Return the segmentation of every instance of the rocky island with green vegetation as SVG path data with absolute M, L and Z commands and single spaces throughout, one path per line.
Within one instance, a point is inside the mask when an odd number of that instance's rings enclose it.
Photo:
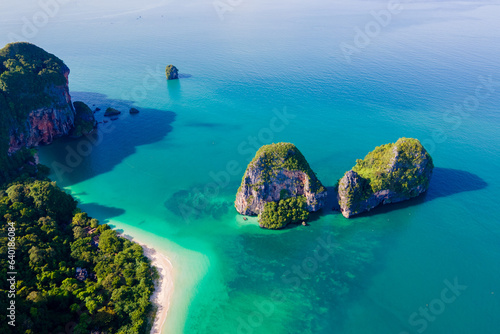
M 34 146 L 51 143 L 54 138 L 69 134 L 74 125 L 75 111 L 71 102 L 68 85 L 69 68 L 57 57 L 30 43 L 19 42 L 6 45 L 0 52 L 0 106 L 2 124 L 7 125 L 1 139 L 3 143 L 8 137 L 9 152 L 13 152 L 27 146 Z
M 259 215 L 259 223 L 262 228 L 279 229 L 284 227 L 288 224 L 307 220 L 309 212 L 317 211 L 324 206 L 327 194 L 326 188 L 320 182 L 300 151 L 292 143 L 279 143 L 262 146 L 257 152 L 254 158 L 249 164 L 243 177 L 241 185 L 236 196 L 235 207 L 240 214 L 247 215 Z
M 166 76 L 167 80 L 170 80 L 179 79 L 178 69 L 173 65 L 168 65 L 166 68 Z
M 395 143 L 387 144 L 377 147 L 362 160 L 358 159 L 355 166 L 340 179 L 338 185 L 338 199 L 341 211 L 345 218 L 370 210 L 378 205 L 403 201 L 418 196 L 428 189 L 434 166 L 430 155 L 417 139 L 407 138 L 401 138 Z
M 92 130 L 90 126 L 94 127 L 96 123 L 92 113 L 85 112 L 77 114 L 72 104 L 68 86 L 69 69 L 61 59 L 32 44 L 24 42 L 7 44 L 0 52 L 0 184 L 12 177 L 19 174 L 22 169 L 28 169 L 27 162 L 33 163 L 32 158 L 34 152 L 27 149 L 42 144 L 50 144 L 55 138 L 71 134 L 78 136 Z

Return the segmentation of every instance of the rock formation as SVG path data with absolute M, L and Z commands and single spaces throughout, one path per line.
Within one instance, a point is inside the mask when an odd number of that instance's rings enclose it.
M 166 76 L 167 80 L 169 80 L 178 79 L 179 77 L 178 73 L 178 69 L 174 66 L 172 65 L 168 65 L 166 68 Z
M 8 152 L 12 153 L 24 147 L 29 147 L 51 143 L 54 138 L 68 134 L 73 127 L 75 114 L 69 93 L 68 82 L 69 68 L 57 57 L 32 44 L 24 43 L 10 43 L 0 50 L 0 100 L 0 110 L 3 115 L 2 120 L 7 126 L 7 133 L 2 135 L 8 137 Z
M 104 116 L 115 116 L 121 114 L 121 112 L 114 108 L 110 107 L 108 107 L 105 112 Z
M 97 125 L 97 121 L 95 119 L 93 111 L 83 102 L 79 101 L 75 101 L 73 104 L 75 110 L 75 114 L 74 127 L 71 133 L 72 137 L 79 137 L 91 133 L 95 129 Z
M 362 160 L 358 159 L 356 165 L 339 180 L 338 189 L 338 199 L 341 211 L 345 218 L 370 210 L 378 205 L 403 201 L 417 196 L 424 192 L 428 189 L 434 165 L 431 157 L 417 139 L 407 138 L 400 138 L 396 143 L 379 146 Z
M 269 202 L 277 202 L 283 199 L 294 197 L 304 196 L 306 200 L 306 210 L 310 212 L 316 211 L 324 206 L 327 194 L 326 190 L 316 176 L 302 154 L 293 144 L 287 143 L 278 143 L 276 144 L 266 145 L 260 148 L 253 159 L 248 166 L 242 180 L 241 186 L 237 194 L 235 204 L 236 210 L 240 213 L 246 215 L 259 215 L 264 209 L 265 204 Z

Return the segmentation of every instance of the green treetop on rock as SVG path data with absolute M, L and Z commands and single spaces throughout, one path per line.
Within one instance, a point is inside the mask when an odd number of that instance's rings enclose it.
M 32 44 L 24 42 L 6 44 L 0 51 L 0 184 L 4 182 L 9 178 L 18 174 L 21 167 L 31 155 L 28 150 L 21 150 L 9 157 L 7 153 L 9 146 L 9 129 L 16 128 L 23 130 L 28 114 L 33 110 L 49 106 L 60 100 L 60 96 L 55 96 L 52 87 L 67 84 L 66 76 L 69 70 L 62 60 L 55 56 Z
M 322 192 L 326 190 L 318 179 L 301 152 L 294 144 L 290 143 L 281 142 L 276 144 L 265 145 L 260 148 L 253 159 L 249 164 L 249 167 L 258 168 L 263 170 L 262 175 L 263 181 L 265 182 L 270 180 L 271 176 L 275 175 L 279 170 L 284 169 L 291 171 L 302 171 L 309 177 L 311 191 L 316 192 Z M 242 183 L 244 182 L 244 177 Z
M 166 74 L 167 80 L 179 79 L 178 78 L 178 69 L 173 65 L 168 65 L 166 68 Z
M 409 193 L 411 189 L 419 185 L 423 185 L 427 187 L 430 179 L 426 177 L 419 178 L 415 176 L 421 174 L 419 170 L 422 168 L 424 163 L 433 168 L 432 158 L 417 139 L 409 138 L 400 138 L 397 142 L 383 145 L 377 147 L 371 152 L 367 154 L 363 160 L 358 159 L 355 166 L 351 169 L 363 178 L 369 181 L 370 187 L 368 191 L 372 193 L 386 189 L 404 193 Z
M 26 119 L 27 115 L 30 111 L 50 105 L 53 101 L 50 90 L 51 85 L 58 86 L 66 84 L 66 80 L 65 73 L 69 72 L 68 67 L 59 58 L 32 44 L 24 42 L 18 43 L 10 43 L 0 50 L 0 100 L 4 100 L 0 104 L 2 114 L 7 113 L 17 121 L 23 123 Z
M 75 117 L 74 128 L 72 132 L 72 136 L 79 137 L 83 135 L 91 133 L 95 129 L 96 125 L 96 121 L 95 120 L 93 111 L 83 102 L 79 101 L 75 101 L 73 104 L 75 111 Z
M 417 139 L 407 138 L 400 138 L 397 142 L 378 146 L 362 160 L 358 159 L 355 166 L 339 180 L 338 189 L 338 196 L 340 208 L 343 215 L 348 218 L 353 215 L 369 210 L 380 204 L 386 204 L 406 200 L 419 195 L 428 189 L 434 166 L 430 155 Z

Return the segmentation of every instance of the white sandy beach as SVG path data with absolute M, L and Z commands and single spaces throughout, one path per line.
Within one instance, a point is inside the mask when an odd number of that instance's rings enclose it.
M 155 319 L 151 330 L 151 334 L 161 334 L 168 312 L 172 295 L 174 290 L 173 275 L 173 267 L 171 262 L 168 257 L 145 244 L 130 236 L 122 234 L 122 236 L 142 246 L 144 250 L 144 255 L 150 259 L 152 263 L 158 270 L 159 278 L 155 283 L 155 291 L 152 296 L 151 299 L 157 310 Z

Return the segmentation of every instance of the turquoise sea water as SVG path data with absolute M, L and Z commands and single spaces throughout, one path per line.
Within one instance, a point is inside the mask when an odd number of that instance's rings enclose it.
M 132 105 L 142 110 L 139 115 L 122 114 L 118 120 L 101 125 L 99 136 L 88 139 L 63 139 L 39 149 L 42 162 L 54 168 L 52 178 L 78 198 L 84 211 L 169 255 L 175 268 L 175 291 L 163 333 L 385 333 L 498 333 L 500 326 L 500 231 L 498 215 L 500 148 L 500 64 L 499 2 L 495 1 L 410 1 L 376 27 L 373 11 L 387 10 L 388 1 L 273 1 L 251 0 L 219 2 L 201 1 L 98 2 L 60 1 L 43 24 L 43 8 L 37 3 L 0 4 L 0 44 L 6 44 L 14 33 L 61 57 L 71 69 L 70 88 L 73 98 L 104 109 L 111 105 L 125 112 Z M 245 168 L 260 145 L 281 141 L 293 142 L 301 150 L 324 185 L 329 187 L 371 149 L 404 136 L 419 138 L 432 154 L 436 168 L 429 192 L 419 199 L 382 208 L 349 220 L 326 208 L 305 227 L 301 226 L 279 231 L 261 230 L 254 219 L 244 221 L 231 206 Z M 172 62 L 184 76 L 179 82 L 165 82 L 164 67 Z M 347 45 L 357 48 L 348 60 L 342 50 Z M 357 29 L 372 29 L 363 41 Z M 26 28 L 27 22 L 38 23 L 33 32 Z

